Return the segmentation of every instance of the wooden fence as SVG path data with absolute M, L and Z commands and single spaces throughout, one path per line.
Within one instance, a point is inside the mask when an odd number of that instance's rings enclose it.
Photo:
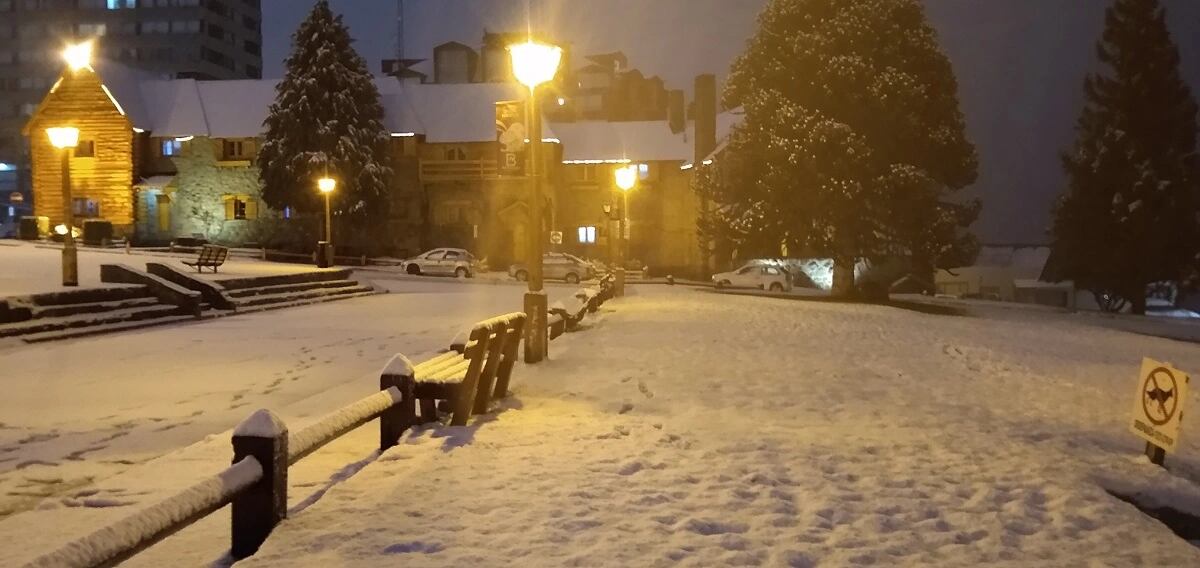
M 511 371 L 517 359 L 517 349 L 526 316 L 518 312 L 476 323 L 463 341 L 455 341 L 446 352 L 416 366 L 399 354 L 381 371 L 380 391 L 328 414 L 315 423 L 292 434 L 284 422 L 268 410 L 257 410 L 232 432 L 233 465 L 160 502 L 27 563 L 27 567 L 95 568 L 115 566 L 222 508 L 231 504 L 231 555 L 238 560 L 254 555 L 275 527 L 287 517 L 288 468 L 332 441 L 378 418 L 380 451 L 393 447 L 407 428 L 437 419 L 437 400 L 446 400 L 453 412 L 452 425 L 464 425 L 471 414 L 486 413 L 491 403 L 507 396 Z M 547 321 L 552 339 L 577 328 L 582 319 L 612 297 L 611 279 L 605 278 L 599 291 L 580 290 L 577 310 L 555 309 Z

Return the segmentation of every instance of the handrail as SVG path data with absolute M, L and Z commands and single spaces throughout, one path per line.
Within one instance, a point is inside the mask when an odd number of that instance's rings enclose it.
M 248 457 L 218 473 L 166 499 L 122 519 L 26 564 L 25 568 L 106 568 L 115 566 L 230 503 L 235 496 L 259 481 L 263 474 L 263 468 L 255 458 Z
M 359 400 L 328 414 L 317 422 L 290 436 L 288 461 L 289 465 L 293 464 L 347 433 L 379 417 L 383 412 L 400 403 L 402 396 L 398 389 L 392 387 Z

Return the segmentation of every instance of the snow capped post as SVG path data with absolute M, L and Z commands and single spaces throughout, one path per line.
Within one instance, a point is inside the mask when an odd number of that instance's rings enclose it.
M 235 428 L 232 440 L 235 464 L 252 457 L 262 466 L 262 476 L 259 481 L 235 497 L 232 502 L 232 556 L 239 560 L 253 555 L 278 523 L 286 518 L 287 503 L 288 432 L 284 423 L 270 411 L 263 409 L 254 413 Z
M 413 363 L 403 354 L 396 354 L 380 373 L 380 391 L 395 387 L 400 391 L 402 398 L 400 404 L 393 406 L 381 414 L 379 419 L 380 429 L 380 451 L 385 450 L 396 445 L 398 439 L 408 427 L 414 423 L 416 414 L 415 399 L 415 372 Z

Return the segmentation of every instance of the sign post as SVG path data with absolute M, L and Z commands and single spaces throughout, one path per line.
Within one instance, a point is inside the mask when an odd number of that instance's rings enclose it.
M 1146 441 L 1146 456 L 1156 465 L 1163 465 L 1166 453 L 1174 453 L 1178 445 L 1179 432 L 1190 379 L 1188 375 L 1166 364 L 1145 357 L 1140 372 L 1132 416 L 1131 431 Z

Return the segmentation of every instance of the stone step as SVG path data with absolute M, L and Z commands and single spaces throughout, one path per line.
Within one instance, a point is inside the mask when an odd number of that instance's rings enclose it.
M 123 331 L 135 330 L 155 326 L 193 321 L 198 321 L 191 315 L 172 315 L 148 319 L 136 320 L 84 327 L 42 332 L 19 336 L 19 339 L 27 343 L 38 343 L 98 335 Z
M 321 288 L 296 292 L 257 295 L 243 298 L 234 298 L 239 312 L 254 306 L 293 302 L 313 299 L 318 300 L 331 297 L 366 292 L 375 292 L 372 288 L 360 285 L 355 282 L 349 281 L 351 285 L 328 289 Z
M 320 297 L 256 305 L 238 309 L 238 314 L 245 314 L 272 310 L 304 306 L 327 302 L 366 297 L 377 295 L 382 293 L 374 290 L 357 291 L 358 292 L 324 296 Z
M 286 284 L 231 290 L 227 292 L 234 299 L 254 296 L 273 295 L 320 289 L 330 289 L 357 286 L 357 282 L 350 280 L 336 280 L 332 281 L 309 282 Z
M 29 303 L 39 306 L 51 306 L 88 303 L 109 302 L 148 297 L 153 295 L 146 286 L 138 285 L 116 285 L 102 288 L 83 288 L 35 294 L 24 297 Z
M 145 320 L 163 317 L 181 315 L 177 306 L 156 304 L 156 305 L 113 310 L 97 313 L 92 313 L 58 317 L 45 317 L 27 321 L 0 325 L 0 337 L 13 337 L 45 332 L 105 325 L 124 322 Z
M 240 278 L 216 280 L 215 282 L 226 290 L 238 290 L 248 288 L 257 288 L 289 284 L 346 280 L 350 278 L 351 270 L 347 269 L 333 269 L 331 270 L 322 270 L 280 275 Z
M 32 316 L 35 319 L 41 318 L 60 317 L 83 314 L 96 313 L 140 307 L 159 305 L 159 300 L 154 297 L 140 297 L 121 300 L 44 306 L 35 306 L 31 308 Z

